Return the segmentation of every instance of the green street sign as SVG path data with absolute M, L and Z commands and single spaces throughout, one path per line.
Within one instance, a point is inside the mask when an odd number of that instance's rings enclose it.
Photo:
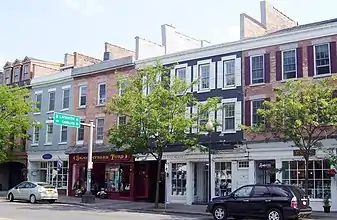
M 62 113 L 56 112 L 54 112 L 53 121 L 54 124 L 58 125 L 71 127 L 80 128 L 80 126 L 81 120 L 79 116 L 76 116 Z

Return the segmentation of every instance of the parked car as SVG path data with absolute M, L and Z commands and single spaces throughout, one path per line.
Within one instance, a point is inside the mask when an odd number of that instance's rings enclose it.
M 15 200 L 24 200 L 32 202 L 30 203 L 35 203 L 38 201 L 47 201 L 50 203 L 54 203 L 58 198 L 58 193 L 57 189 L 53 186 L 49 184 L 41 182 L 38 182 L 24 181 L 8 191 L 7 195 L 7 199 L 11 202 Z
M 300 217 L 307 217 L 311 215 L 312 211 L 309 202 L 310 202 L 303 190 L 296 186 L 288 185 L 271 184 L 269 185 L 257 185 L 246 185 L 241 187 L 227 196 L 213 198 L 209 203 L 206 211 L 212 214 L 215 220 L 224 220 L 228 217 L 233 217 L 237 220 L 240 220 L 246 217 L 255 218 L 261 218 L 269 220 L 296 220 Z

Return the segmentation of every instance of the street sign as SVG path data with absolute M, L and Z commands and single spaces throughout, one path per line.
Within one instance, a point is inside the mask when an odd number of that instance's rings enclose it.
M 58 125 L 71 127 L 80 128 L 81 120 L 79 116 L 76 116 L 62 113 L 56 112 L 54 112 L 53 121 L 54 124 Z

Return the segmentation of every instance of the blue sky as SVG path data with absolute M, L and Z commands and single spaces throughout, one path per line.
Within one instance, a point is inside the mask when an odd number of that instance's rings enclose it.
M 244 12 L 259 20 L 259 0 L 209 0 L 205 1 L 199 0 L 12 0 L 1 2 L 0 22 L 2 29 L 0 45 L 0 66 L 4 65 L 6 61 L 29 56 L 47 60 L 62 62 L 64 53 L 76 51 L 102 59 L 105 41 L 134 50 L 134 36 L 140 36 L 160 43 L 160 25 L 165 23 L 174 25 L 179 31 L 196 38 L 209 40 L 213 43 L 217 43 L 235 40 L 239 39 L 239 15 Z M 307 0 L 269 0 L 274 6 L 301 24 L 333 18 L 336 16 L 337 0 L 329 0 L 312 1 Z

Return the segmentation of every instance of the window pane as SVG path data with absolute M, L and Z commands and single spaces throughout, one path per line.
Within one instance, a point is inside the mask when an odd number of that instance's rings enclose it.
M 330 72 L 330 63 L 329 48 L 329 44 L 322 44 L 324 45 L 319 45 L 315 46 L 315 51 L 316 69 L 316 75 L 325 74 L 331 73 Z
M 292 50 L 290 51 L 284 51 L 283 54 L 283 79 L 297 78 L 296 77 L 296 50 Z
M 53 128 L 53 124 L 47 124 L 47 132 L 46 139 L 46 143 L 52 143 Z
M 68 127 L 66 126 L 61 126 L 61 142 L 67 142 L 67 133 Z
M 185 196 L 186 194 L 186 185 L 187 179 L 186 164 L 184 163 L 173 163 L 172 166 L 172 174 L 171 172 L 172 180 L 171 178 L 172 182 L 171 188 L 172 186 L 171 193 L 172 195 L 181 196 Z
M 252 102 L 252 124 L 255 125 L 261 123 L 262 123 L 262 119 L 260 115 L 257 114 L 258 110 L 258 109 L 263 108 L 263 100 L 255 100 L 253 101 Z
M 210 83 L 210 65 L 208 64 L 204 64 L 199 66 L 199 73 L 200 83 L 199 87 L 201 90 L 204 89 L 209 89 Z
M 68 109 L 69 107 L 69 95 L 70 91 L 69 89 L 65 89 L 64 91 L 63 89 L 63 109 Z
M 77 129 L 77 141 L 83 141 L 84 139 L 84 125 L 81 125 L 80 128 Z M 81 123 L 84 123 L 84 120 L 81 120 Z
M 227 103 L 225 104 L 224 105 L 224 114 L 223 112 L 224 118 L 224 130 L 234 130 L 235 128 L 235 103 Z
M 230 86 L 235 85 L 235 60 L 231 60 L 229 61 L 225 61 L 224 64 L 224 77 L 225 75 L 224 81 L 224 85 L 226 86 Z
M 54 111 L 55 107 L 55 92 L 49 92 L 49 111 Z
M 80 86 L 80 92 L 79 90 L 80 94 L 80 106 L 85 106 L 86 104 L 86 100 L 87 86 Z
M 40 112 L 41 111 L 42 99 L 42 94 L 36 94 L 36 108 L 37 110 L 35 111 Z
M 104 136 L 104 119 L 102 118 L 98 119 L 97 120 L 96 136 L 96 140 L 103 140 Z
M 259 56 L 256 56 L 251 58 L 252 63 L 251 65 L 252 71 L 251 69 L 252 79 L 252 83 L 254 84 L 259 83 L 263 83 L 264 81 L 264 70 L 263 55 Z
M 98 104 L 103 104 L 105 103 L 106 95 L 106 84 L 99 84 L 99 89 L 98 100 Z

